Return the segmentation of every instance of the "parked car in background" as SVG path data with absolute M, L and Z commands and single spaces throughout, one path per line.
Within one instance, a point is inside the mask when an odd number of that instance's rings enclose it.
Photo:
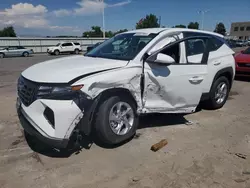
M 237 40 L 236 42 L 236 46 L 239 47 L 243 47 L 248 45 L 248 42 L 243 40 Z
M 235 40 L 226 40 L 230 48 L 236 48 L 237 47 L 236 42 Z
M 88 47 L 87 45 L 87 52 L 88 52 L 102 43 L 103 42 L 97 42 L 97 43 L 89 45 Z
M 250 40 L 247 41 L 248 46 L 250 46 Z
M 209 31 L 176 28 L 150 28 L 124 32 L 109 39 L 82 56 L 67 57 L 33 65 L 21 73 L 18 83 L 18 96 L 16 106 L 19 118 L 26 135 L 37 138 L 53 147 L 66 148 L 70 140 L 79 142 L 84 135 L 90 135 L 93 130 L 101 142 L 111 145 L 115 145 L 123 142 L 135 135 L 138 124 L 138 119 L 140 115 L 152 113 L 193 113 L 201 102 L 211 109 L 219 109 L 226 103 L 235 75 L 235 66 L 234 51 L 228 47 L 222 35 Z
M 34 53 L 32 49 L 28 49 L 22 46 L 11 46 L 1 49 L 0 50 L 0 58 L 9 57 L 19 56 L 28 57 L 29 55 Z
M 250 76 L 250 47 L 248 47 L 248 48 L 235 55 L 236 69 L 236 75 L 241 76 Z
M 78 53 L 82 51 L 82 49 L 80 43 L 76 42 L 61 42 L 54 46 L 50 47 L 47 48 L 47 53 L 51 55 L 54 54 L 52 55 L 57 55 L 65 53 L 69 53 L 80 54 Z

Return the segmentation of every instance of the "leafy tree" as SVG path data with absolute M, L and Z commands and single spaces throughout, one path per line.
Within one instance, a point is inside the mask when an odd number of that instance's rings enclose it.
M 150 15 L 146 15 L 146 17 L 141 19 L 140 20 L 137 24 L 136 22 L 136 29 L 149 28 L 156 28 L 160 26 L 158 22 L 158 18 L 155 15 L 151 14 Z
M 121 29 L 121 30 L 114 32 L 113 35 L 119 34 L 120 33 L 127 32 L 129 30 L 125 29 Z
M 2 30 L 0 30 L 0 37 L 16 37 L 16 34 L 14 29 L 13 26 L 8 26 L 10 27 L 6 27 Z
M 103 37 L 103 32 L 99 26 L 92 26 L 91 29 L 93 30 L 84 32 L 82 36 L 85 37 Z M 121 30 L 114 32 L 110 31 L 106 31 L 105 33 L 105 37 L 110 38 L 119 33 L 125 32 L 129 30 L 125 29 L 121 29 Z
M 199 23 L 197 22 L 190 22 L 188 26 L 189 29 L 199 29 Z
M 83 33 L 83 37 L 102 37 L 103 35 L 103 31 L 102 33 L 101 27 L 97 26 L 92 26 L 91 28 L 92 30 L 91 31 L 87 31 Z
M 226 29 L 224 24 L 220 22 L 221 23 L 217 24 L 215 29 L 214 32 L 221 34 L 225 36 L 226 34 Z
M 181 24 L 173 26 L 173 28 L 186 28 L 186 26 Z

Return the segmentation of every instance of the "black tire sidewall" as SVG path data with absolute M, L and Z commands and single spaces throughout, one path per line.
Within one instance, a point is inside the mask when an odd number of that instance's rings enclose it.
M 138 116 L 136 112 L 136 107 L 134 102 L 128 98 L 126 97 L 119 96 L 115 96 L 107 99 L 104 103 L 100 105 L 96 118 L 95 128 L 99 139 L 107 144 L 118 144 L 127 140 L 132 137 L 135 133 L 138 125 Z M 132 127 L 127 134 L 123 135 L 116 135 L 112 130 L 109 124 L 109 117 L 110 111 L 114 105 L 119 102 L 124 102 L 128 103 L 131 107 L 133 111 L 134 115 L 134 122 Z
M 75 49 L 75 54 L 79 54 L 79 49 Z
M 228 79 L 226 77 L 222 76 L 223 77 L 219 77 L 213 84 L 212 88 L 210 92 L 210 100 L 211 98 L 210 102 L 212 102 L 212 107 L 215 109 L 221 108 L 226 102 L 228 98 L 230 89 L 230 85 Z M 221 82 L 222 82 L 226 83 L 227 87 L 227 92 L 226 97 L 224 101 L 222 103 L 218 104 L 215 99 L 215 93 L 218 86 Z
M 59 55 L 60 53 L 60 51 L 59 50 L 55 50 L 54 53 L 55 55 Z
M 24 52 L 23 55 L 24 57 L 28 57 L 29 55 L 29 53 L 28 52 Z

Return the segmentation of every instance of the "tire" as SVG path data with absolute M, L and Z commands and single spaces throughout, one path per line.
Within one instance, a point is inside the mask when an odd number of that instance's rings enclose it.
M 136 107 L 134 102 L 130 99 L 126 97 L 120 96 L 114 96 L 109 98 L 101 104 L 97 110 L 95 121 L 95 130 L 99 141 L 101 141 L 101 142 L 109 145 L 113 145 L 120 144 L 128 140 L 133 137 L 136 131 L 138 124 L 138 116 L 136 113 Z M 119 130 L 118 126 L 115 121 L 114 121 L 110 120 L 110 114 L 113 113 L 110 111 L 116 111 L 116 110 L 120 103 L 125 105 L 121 107 L 124 109 L 126 103 L 131 109 L 127 115 L 126 119 L 131 120 L 131 116 L 132 117 L 134 117 L 133 123 L 132 121 L 130 121 L 131 128 L 126 129 L 126 128 L 125 124 L 121 123 L 120 133 L 119 134 L 117 130 L 115 134 L 115 125 L 118 131 Z M 111 125 L 110 121 L 113 123 Z
M 29 53 L 27 52 L 23 52 L 23 57 L 28 57 L 29 55 Z
M 75 49 L 74 53 L 77 54 L 79 54 L 79 49 Z
M 54 53 L 55 55 L 59 55 L 60 54 L 59 50 L 55 50 Z
M 205 107 L 212 110 L 218 109 L 222 107 L 223 107 L 227 100 L 229 93 L 230 89 L 230 85 L 229 81 L 226 77 L 222 76 L 218 78 L 213 84 L 209 95 L 209 99 L 205 101 L 204 102 Z M 227 89 L 223 89 L 223 92 L 222 91 L 219 95 L 218 91 L 220 91 L 217 89 L 222 88 L 222 87 Z M 217 97 L 220 95 L 221 95 L 221 97 Z M 223 97 L 222 98 L 222 93 L 223 93 Z M 220 99 L 222 100 L 219 100 Z
M 5 57 L 5 54 L 4 53 L 0 53 L 0 59 Z

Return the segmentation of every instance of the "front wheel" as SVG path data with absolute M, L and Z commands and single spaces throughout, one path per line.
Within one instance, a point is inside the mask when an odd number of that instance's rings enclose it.
M 226 77 L 222 76 L 221 75 L 213 84 L 210 93 L 210 97 L 207 101 L 203 101 L 205 102 L 205 106 L 210 109 L 218 109 L 222 107 L 223 107 L 227 100 L 229 94 L 230 88 L 229 80 Z
M 60 54 L 59 50 L 55 50 L 54 53 L 56 56 Z
M 28 52 L 24 52 L 23 55 L 23 57 L 28 57 L 29 55 L 29 53 Z
M 138 116 L 136 113 L 136 107 L 134 102 L 130 99 L 126 97 L 118 96 L 109 97 L 106 101 L 101 104 L 96 115 L 95 128 L 99 140 L 107 144 L 112 145 L 119 144 L 127 140 L 132 137 L 135 133 L 138 125 Z

